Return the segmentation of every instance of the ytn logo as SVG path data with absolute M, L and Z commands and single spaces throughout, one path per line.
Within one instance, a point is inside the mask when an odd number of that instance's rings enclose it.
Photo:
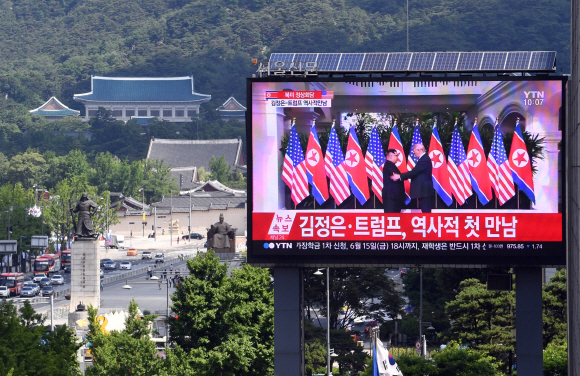
M 273 248 L 282 249 L 292 249 L 292 243 L 264 243 L 264 248 L 267 249 L 275 249 Z
M 524 93 L 526 97 L 526 99 L 534 99 L 538 98 L 539 99 L 543 99 L 544 97 L 544 91 L 524 91 Z

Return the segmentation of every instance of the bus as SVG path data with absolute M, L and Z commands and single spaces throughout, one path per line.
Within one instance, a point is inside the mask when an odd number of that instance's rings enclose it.
M 24 285 L 24 273 L 15 272 L 13 273 L 4 273 L 0 274 L 0 285 L 8 287 L 10 291 L 10 295 L 13 296 L 19 295 Z
M 39 257 L 35 260 L 34 265 L 34 274 L 44 274 L 49 275 L 50 273 L 54 273 L 59 272 L 61 268 L 60 259 L 60 252 L 53 254 L 46 254 Z
M 61 265 L 63 269 L 66 265 L 70 265 L 72 260 L 71 251 L 71 249 L 66 249 L 68 250 L 62 251 L 61 264 Z

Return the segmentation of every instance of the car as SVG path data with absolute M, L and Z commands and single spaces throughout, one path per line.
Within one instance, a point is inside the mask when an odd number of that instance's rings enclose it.
M 28 277 L 25 277 L 24 282 L 32 282 L 32 278 Z
M 103 269 L 100 269 L 100 278 L 104 278 L 104 273 Z
M 24 283 L 24 287 L 30 287 L 34 291 L 35 295 L 38 295 L 40 292 L 40 287 L 38 284 L 31 281 L 25 281 Z
M 117 263 L 112 260 L 108 261 L 107 260 L 104 264 L 104 268 L 105 270 L 114 269 L 112 270 L 117 269 Z
M 0 296 L 5 297 L 9 297 L 10 295 L 10 289 L 6 286 L 0 286 Z
M 143 251 L 142 254 L 142 259 L 151 259 L 153 258 L 152 253 L 153 252 L 147 251 Z
M 131 262 L 127 261 L 123 261 L 122 263 L 121 261 L 120 268 L 122 270 L 130 270 L 132 269 L 132 265 Z
M 127 251 L 127 256 L 137 256 L 138 254 L 138 252 L 136 248 L 129 248 Z
M 67 264 L 64 268 L 64 272 L 67 273 L 71 273 L 71 264 Z
M 108 258 L 104 258 L 106 259 L 102 259 L 100 262 L 100 266 L 102 267 L 104 266 L 106 262 L 113 262 L 113 260 Z
M 64 284 L 64 278 L 60 275 L 53 275 L 51 278 L 51 284 L 55 285 L 57 284 L 61 285 Z
M 51 285 L 51 280 L 49 278 L 45 277 L 46 278 L 42 278 L 39 282 L 40 286 L 42 287 Z
M 43 273 L 39 273 L 39 274 L 34 275 L 33 280 L 33 282 L 38 283 L 43 278 L 47 278 L 47 274 Z
M 155 261 L 156 265 L 158 263 L 163 263 L 164 261 L 164 254 L 160 252 L 159 252 L 157 253 L 156 253 L 155 257 Z
M 53 287 L 51 286 L 44 286 L 42 289 L 42 296 L 48 296 L 53 295 L 54 291 Z
M 196 239 L 200 240 L 204 238 L 205 236 L 201 234 L 197 233 L 190 233 L 192 234 L 182 236 L 182 239 Z
M 20 297 L 35 297 L 37 294 L 35 290 L 30 286 L 27 286 L 23 287 L 20 293 Z

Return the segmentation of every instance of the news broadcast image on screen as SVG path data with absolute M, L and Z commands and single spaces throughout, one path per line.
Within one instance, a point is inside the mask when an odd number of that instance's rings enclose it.
M 427 80 L 325 79 L 305 80 L 250 79 L 251 105 L 251 162 L 250 203 L 252 210 L 249 259 L 265 265 L 308 265 L 322 262 L 338 264 L 529 265 L 560 265 L 564 263 L 563 198 L 563 78 L 510 77 L 480 78 L 470 80 Z

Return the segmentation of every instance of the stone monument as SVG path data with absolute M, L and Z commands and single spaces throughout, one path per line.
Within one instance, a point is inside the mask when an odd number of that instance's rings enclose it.
M 98 243 L 97 239 L 98 235 L 94 230 L 92 218 L 96 212 L 97 206 L 95 202 L 89 199 L 86 193 L 84 193 L 74 208 L 70 207 L 73 225 L 75 229 L 75 240 L 71 246 L 71 292 L 69 322 L 73 326 L 76 321 L 87 317 L 87 307 L 90 305 L 98 309 L 100 305 L 100 291 L 99 256 Z M 78 213 L 78 218 L 75 218 L 75 213 Z
M 207 236 L 208 241 L 207 248 L 212 248 L 215 253 L 235 253 L 235 235 L 238 228 L 234 228 L 226 222 L 225 223 L 223 213 L 221 213 L 219 217 L 219 221 L 214 224 L 208 229 Z
M 179 235 L 179 220 L 177 219 L 173 219 L 175 220 L 171 220 L 169 226 L 169 233 L 172 234 Z

